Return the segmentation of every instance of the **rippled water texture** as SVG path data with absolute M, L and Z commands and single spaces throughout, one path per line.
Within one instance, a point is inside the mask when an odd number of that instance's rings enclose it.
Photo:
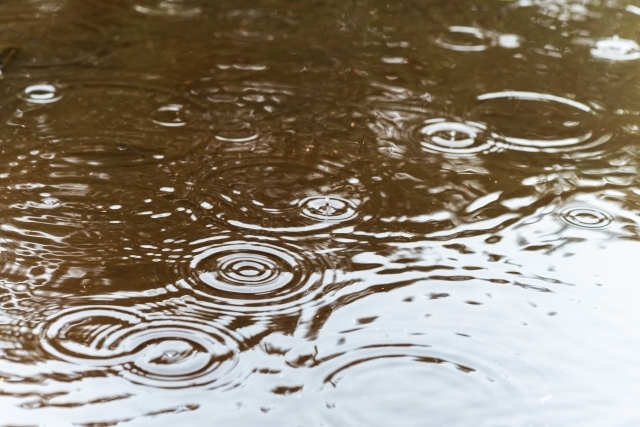
M 0 427 L 210 426 L 215 425 L 383 427 L 392 426 L 634 426 L 639 424 L 640 378 L 637 367 L 638 292 L 636 254 L 640 253 L 640 6 L 626 0 L 346 1 L 224 0 L 4 0 L 0 10 Z

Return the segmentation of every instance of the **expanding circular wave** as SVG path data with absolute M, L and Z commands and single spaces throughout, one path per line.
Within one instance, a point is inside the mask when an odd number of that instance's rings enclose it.
M 180 266 L 182 279 L 178 281 L 178 286 L 194 293 L 202 305 L 221 310 L 247 313 L 282 314 L 300 311 L 301 307 L 313 303 L 318 297 L 325 279 L 332 271 L 324 258 L 317 254 L 312 256 L 301 247 L 268 241 L 227 240 L 194 250 L 191 262 Z
M 301 200 L 298 204 L 302 209 L 302 215 L 318 221 L 329 221 L 340 222 L 352 219 L 357 215 L 357 210 L 358 206 L 354 201 L 336 196 L 321 196 L 317 195 Z
M 152 120 L 155 124 L 166 127 L 182 127 L 186 125 L 188 119 L 184 115 L 185 107 L 180 104 L 169 104 L 160 107 L 155 111 Z
M 432 100 L 429 93 L 418 97 L 412 95 L 402 102 L 396 101 L 379 102 L 373 110 L 373 120 L 369 125 L 370 129 L 378 135 L 379 152 L 392 158 L 396 157 L 403 158 L 409 155 L 415 155 L 416 149 L 431 153 L 444 155 L 449 158 L 460 157 L 471 157 L 477 154 L 489 152 L 496 150 L 490 127 L 481 120 L 473 120 L 443 113 L 448 110 L 447 101 L 439 100 Z M 439 108 L 426 108 L 422 106 L 425 98 L 434 103 L 440 104 Z
M 557 216 L 566 224 L 577 228 L 598 230 L 606 228 L 612 223 L 614 219 L 612 215 L 605 211 L 595 207 L 574 205 L 575 206 L 566 206 L 557 212 Z
M 315 399 L 321 398 L 336 408 L 335 414 L 328 414 L 336 425 L 351 421 L 362 425 L 376 425 L 375 420 L 391 412 L 403 414 L 403 419 L 410 425 L 420 425 L 424 420 L 425 410 L 433 409 L 439 425 L 445 425 L 455 418 L 452 414 L 455 406 L 464 401 L 477 416 L 484 412 L 483 408 L 497 397 L 511 395 L 511 405 L 522 407 L 522 393 L 511 385 L 506 373 L 481 360 L 485 355 L 475 357 L 425 344 L 418 343 L 416 339 L 405 341 L 394 339 L 386 339 L 358 346 L 348 345 L 350 338 L 346 337 L 347 344 L 337 347 L 333 354 L 314 355 L 310 375 L 311 381 L 307 381 L 303 393 Z M 410 391 L 405 387 L 411 383 Z M 455 343 L 460 346 L 464 348 L 463 343 Z
M 603 39 L 599 40 L 594 43 L 594 47 L 590 51 L 592 56 L 599 59 L 603 59 L 613 61 L 628 61 L 640 59 L 640 46 L 634 41 L 625 39 L 621 39 L 616 36 L 611 38 Z
M 321 376 L 325 385 L 329 384 L 336 386 L 349 370 L 364 364 L 384 364 L 385 359 L 404 359 L 421 363 L 437 365 L 447 365 L 462 373 L 474 373 L 476 369 L 465 365 L 449 361 L 438 355 L 439 352 L 428 345 L 421 345 L 413 343 L 399 342 L 395 343 L 374 344 L 348 350 L 350 351 L 331 355 L 317 361 L 318 367 L 324 372 Z M 367 367 L 369 371 L 380 372 L 380 369 L 374 369 Z
M 233 145 L 253 142 L 258 139 L 259 135 L 251 123 L 243 121 L 231 121 L 233 122 L 228 122 L 218 125 L 215 131 L 215 139 L 224 143 L 233 143 Z
M 54 85 L 44 83 L 46 84 L 36 84 L 26 87 L 22 93 L 18 94 L 19 97 L 25 101 L 32 104 L 47 104 L 59 101 L 62 97 L 59 91 L 59 88 Z
M 535 53 L 554 58 L 568 58 L 573 55 L 576 49 L 572 44 L 591 46 L 591 56 L 597 59 L 611 61 L 628 61 L 637 59 L 639 50 L 635 41 L 610 36 L 611 29 L 633 28 L 637 22 L 637 16 L 633 16 L 635 6 L 624 7 L 619 1 L 603 2 L 596 0 L 516 0 L 507 4 L 498 14 L 505 25 L 515 24 L 513 30 L 531 40 L 545 40 L 554 42 L 544 42 L 531 50 Z M 541 36 L 541 31 L 548 33 L 545 37 Z
M 476 122 L 450 121 L 441 118 L 425 120 L 422 127 L 417 128 L 418 137 L 422 147 L 427 151 L 436 153 L 458 155 L 469 155 L 489 151 L 493 145 L 493 141 L 487 138 L 487 129 L 485 125 Z
M 170 90 L 150 85 L 100 81 L 78 81 L 67 83 L 55 83 L 43 82 L 28 86 L 17 93 L 14 98 L 9 97 L 3 106 L 3 116 L 8 123 L 25 131 L 32 131 L 53 133 L 61 130 L 68 134 L 81 129 L 95 131 L 97 125 L 102 132 L 111 131 L 117 132 L 130 131 L 163 132 L 167 134 L 174 128 L 181 128 L 172 134 L 184 137 L 184 131 L 207 131 L 210 125 L 207 109 L 194 99 L 180 95 Z M 152 137 L 148 139 L 159 145 Z M 35 103 L 40 108 L 32 108 Z M 165 139 L 165 144 L 172 142 Z
M 255 295 L 274 292 L 286 286 L 295 280 L 299 280 L 300 267 L 294 254 L 272 245 L 259 243 L 246 243 L 238 242 L 211 248 L 194 257 L 190 265 L 191 269 L 197 276 L 199 280 L 212 288 L 226 292 L 251 294 Z
M 238 378 L 231 374 L 238 361 L 239 342 L 224 328 L 214 322 L 208 322 L 184 316 L 176 318 L 147 318 L 130 309 L 110 306 L 87 306 L 65 309 L 46 319 L 37 332 L 43 351 L 50 357 L 77 365 L 108 368 L 135 384 L 157 388 L 174 389 L 200 387 L 215 388 L 231 386 Z
M 612 134 L 602 129 L 599 116 L 590 106 L 571 99 L 543 93 L 516 91 L 506 91 L 484 94 L 477 97 L 479 103 L 471 110 L 469 115 L 495 129 L 491 134 L 497 147 L 530 152 L 563 153 L 588 150 L 602 146 L 611 139 Z
M 447 32 L 440 35 L 434 39 L 434 43 L 444 48 L 456 51 L 465 52 L 478 52 L 486 50 L 496 45 L 498 38 L 492 33 L 474 27 L 462 26 L 451 26 L 447 28 Z
M 300 397 L 335 405 L 335 410 L 326 413 L 334 425 L 350 424 L 377 425 L 375 420 L 390 413 L 402 413 L 407 425 L 423 425 L 425 413 L 433 408 L 435 425 L 447 425 L 456 419 L 454 408 L 461 405 L 470 408 L 471 420 L 487 411 L 508 418 L 517 419 L 546 382 L 555 375 L 538 364 L 546 355 L 540 355 L 526 336 L 533 327 L 536 334 L 545 331 L 546 324 L 537 324 L 534 320 L 543 314 L 501 305 L 475 288 L 483 279 L 459 276 L 466 266 L 424 280 L 429 273 L 415 271 L 417 280 L 409 285 L 406 276 L 402 285 L 383 293 L 375 292 L 369 278 L 357 282 L 343 290 L 343 303 L 334 302 L 335 309 L 325 317 L 318 311 L 316 315 L 324 319 L 313 342 L 284 347 L 288 365 L 296 368 L 303 366 L 309 371 Z M 394 267 L 377 265 L 374 269 L 393 271 L 418 259 L 425 260 L 423 256 L 403 248 L 396 254 L 385 252 L 379 264 L 400 262 Z M 518 286 L 502 288 L 512 296 L 522 292 Z M 515 337 L 507 346 L 498 337 L 506 334 Z M 519 321 L 505 324 L 504 316 L 516 316 Z M 496 412 L 495 402 L 510 401 Z M 379 283 L 389 289 L 389 279 L 381 279 Z M 373 271 L 363 272 L 363 278 L 376 276 Z M 362 256 L 369 264 L 376 258 Z M 491 333 L 483 324 L 493 326 Z
M 215 204 L 224 209 L 217 217 L 234 226 L 247 229 L 277 232 L 307 233 L 342 225 L 358 217 L 362 205 L 368 200 L 358 178 L 337 167 L 327 163 L 312 164 L 266 159 L 260 161 L 230 162 L 209 173 L 200 183 L 200 204 L 211 210 Z

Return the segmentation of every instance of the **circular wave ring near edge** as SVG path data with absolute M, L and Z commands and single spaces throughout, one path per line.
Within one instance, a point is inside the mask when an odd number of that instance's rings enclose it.
M 549 94 L 521 91 L 505 91 L 484 94 L 477 97 L 479 103 L 471 109 L 470 115 L 495 129 L 491 136 L 495 141 L 496 147 L 528 152 L 565 153 L 591 150 L 604 144 L 612 138 L 611 132 L 601 132 L 599 115 L 588 105 L 571 99 Z M 552 118 L 554 122 L 547 119 Z M 532 117 L 537 119 L 532 121 Z

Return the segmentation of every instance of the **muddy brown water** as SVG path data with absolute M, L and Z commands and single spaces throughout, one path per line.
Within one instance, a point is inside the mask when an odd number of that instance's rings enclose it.
M 640 7 L 627 0 L 403 1 L 7 0 L 0 4 L 0 427 L 263 425 L 267 426 L 631 426 L 640 423 L 639 317 L 640 163 Z

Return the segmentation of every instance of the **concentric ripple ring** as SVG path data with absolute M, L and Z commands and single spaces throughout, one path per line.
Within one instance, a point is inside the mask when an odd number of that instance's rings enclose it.
M 289 284 L 299 271 L 295 255 L 272 245 L 261 243 L 242 243 L 238 242 L 208 249 L 192 259 L 191 268 L 197 272 L 199 280 L 213 288 L 227 292 L 257 294 L 273 292 Z
M 52 357 L 74 364 L 114 370 L 121 376 L 136 384 L 158 388 L 173 389 L 201 386 L 216 387 L 226 385 L 233 381 L 228 375 L 237 362 L 238 341 L 228 332 L 212 322 L 205 323 L 201 320 L 184 316 L 177 318 L 146 318 L 130 309 L 105 306 L 72 307 L 57 313 L 37 331 L 43 350 Z
M 613 216 L 607 212 L 590 206 L 568 206 L 558 212 L 558 216 L 563 223 L 577 228 L 597 230 L 607 228 L 614 220 Z
M 475 122 L 460 122 L 448 121 L 441 118 L 426 120 L 418 131 L 418 135 L 421 140 L 421 145 L 426 151 L 438 153 L 462 155 L 469 155 L 490 150 L 493 141 L 482 139 L 487 127 L 482 124 Z
M 484 94 L 477 97 L 479 104 L 471 110 L 471 114 L 494 129 L 491 136 L 495 141 L 497 147 L 532 152 L 562 153 L 587 150 L 600 146 L 611 139 L 612 133 L 601 131 L 599 116 L 590 106 L 575 100 L 550 94 L 521 91 L 505 91 Z M 523 115 L 537 118 L 525 121 L 518 119 Z
M 177 286 L 193 293 L 201 306 L 217 310 L 270 314 L 294 311 L 316 299 L 323 282 L 323 277 L 330 273 L 331 269 L 324 265 L 322 256 L 315 256 L 313 260 L 305 255 L 301 248 L 289 244 L 258 241 L 237 240 L 217 243 L 210 246 L 194 250 L 195 254 L 190 263 L 179 267 L 183 269 Z
M 451 26 L 447 28 L 448 34 L 443 34 L 435 39 L 435 43 L 444 48 L 456 51 L 465 52 L 478 52 L 486 50 L 495 45 L 496 41 L 490 34 L 477 28 L 464 26 Z M 459 35 L 470 36 L 474 39 L 474 43 L 464 43 L 451 40 L 451 36 L 461 36 Z

